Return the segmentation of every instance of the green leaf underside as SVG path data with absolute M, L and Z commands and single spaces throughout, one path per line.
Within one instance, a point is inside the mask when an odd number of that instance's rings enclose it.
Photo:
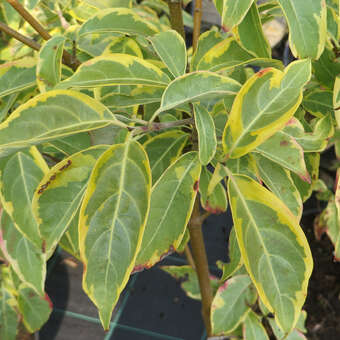
M 31 204 L 34 192 L 37 186 L 44 174 L 48 169 L 47 165 L 40 154 L 35 147 L 28 149 L 8 157 L 0 159 L 0 192 L 2 205 L 7 212 L 11 217 L 17 229 L 40 250 L 42 243 L 38 228 L 37 222 L 33 214 Z
M 212 117 L 206 108 L 202 105 L 195 104 L 194 107 L 194 113 L 196 128 L 197 128 L 199 149 L 199 159 L 202 165 L 207 165 L 213 158 L 216 152 L 217 144 L 214 121 Z
M 259 184 L 248 177 L 240 175 L 231 175 L 228 181 L 228 194 L 238 241 L 245 266 L 253 281 L 262 300 L 267 308 L 275 314 L 276 321 L 285 332 L 289 332 L 296 324 L 307 293 L 308 282 L 313 266 L 311 253 L 306 239 L 296 219 L 284 204 L 273 194 Z
M 0 124 L 0 156 L 2 157 L 24 147 L 31 145 L 38 144 L 51 140 L 85 131 L 87 131 L 101 127 L 111 123 L 115 125 L 122 125 L 105 106 L 88 96 L 78 92 L 67 90 L 53 90 L 37 96 L 27 102 L 14 111 L 7 120 Z
M 18 231 L 10 217 L 10 216 L 3 210 L 0 222 L 0 248 L 7 261 L 9 262 L 12 268 L 23 282 L 24 282 L 40 294 L 43 294 L 44 290 L 44 285 L 46 273 L 46 258 L 41 249 L 36 247 L 36 246 Z
M 309 60 L 302 60 L 291 63 L 284 72 L 271 68 L 259 72 L 250 78 L 242 87 L 235 99 L 228 121 L 224 130 L 223 139 L 223 148 L 225 153 L 232 158 L 237 158 L 247 153 L 259 145 L 276 132 L 281 129 L 284 125 L 294 114 L 302 100 L 302 88 L 310 77 L 311 68 Z
M 262 179 L 267 187 L 287 206 L 296 217 L 300 220 L 302 213 L 303 206 L 301 197 L 291 177 L 289 171 L 283 168 L 279 165 L 270 160 L 265 158 L 258 155 L 256 158 L 257 165 L 261 179 Z
M 138 15 L 133 10 L 124 8 L 113 8 L 109 9 L 105 9 L 97 13 L 83 24 L 80 29 L 78 35 L 80 38 L 83 35 L 91 34 L 95 33 L 99 34 L 112 32 L 116 32 L 134 35 L 152 35 L 158 33 L 158 29 L 151 23 L 143 19 Z
M 293 0 L 277 0 L 282 8 L 287 20 L 289 28 L 289 37 L 290 47 L 295 57 L 304 58 L 308 58 L 318 59 L 323 51 L 326 39 L 327 24 L 326 15 L 326 8 L 324 0 L 306 0 L 302 2 Z
M 125 286 L 132 270 L 139 250 L 149 209 L 151 182 L 151 173 L 147 156 L 143 148 L 136 142 L 129 141 L 124 144 L 116 144 L 102 154 L 95 166 L 90 178 L 89 183 L 81 209 L 79 225 L 79 240 L 81 257 L 84 263 L 83 288 L 88 295 L 98 308 L 101 321 L 104 329 L 108 329 L 112 312 L 121 292 Z
M 32 87 L 36 84 L 36 60 L 32 58 L 24 58 L 17 61 L 10 62 L 0 65 L 0 97 L 6 96 L 13 93 L 19 92 L 25 89 Z
M 248 275 L 236 275 L 224 283 L 218 290 L 212 302 L 211 311 L 211 321 L 213 334 L 218 335 L 224 335 L 236 329 L 238 325 L 242 322 L 250 310 L 250 306 L 255 303 L 257 296 L 255 289 L 252 286 L 252 282 Z
M 61 78 L 61 70 L 63 49 L 66 38 L 62 36 L 54 36 L 49 40 L 45 43 L 39 52 L 39 59 L 37 65 L 37 81 L 39 88 L 41 92 L 51 89 L 57 84 L 58 84 Z
M 28 330 L 32 333 L 40 329 L 47 321 L 52 311 L 52 305 L 47 295 L 43 296 L 38 295 L 30 288 L 22 284 L 19 288 L 18 302 L 18 306 L 20 311 L 23 316 L 23 320 L 24 324 Z
M 190 152 L 183 155 L 167 169 L 154 185 L 152 189 L 150 211 L 142 243 L 141 249 L 136 261 L 135 271 L 141 270 L 145 268 L 149 268 L 159 261 L 167 254 L 176 250 L 180 244 L 190 217 L 194 202 L 197 193 L 196 188 L 199 179 L 201 168 L 198 159 L 197 152 Z
M 68 88 L 72 87 L 83 88 L 91 88 L 101 86 L 124 85 L 143 85 L 159 87 L 166 87 L 170 81 L 169 77 L 156 66 L 140 58 L 131 55 L 123 54 L 106 54 L 106 55 L 93 58 L 82 64 L 72 76 L 58 85 L 58 88 Z
M 168 167 L 180 156 L 183 149 L 186 144 L 188 139 L 188 135 L 183 132 L 179 130 L 173 131 L 168 131 L 155 136 L 151 138 L 146 142 L 143 145 L 147 153 L 149 158 L 152 175 L 152 183 L 155 183 Z
M 240 88 L 240 84 L 236 81 L 230 78 L 206 71 L 197 71 L 177 78 L 171 82 L 165 90 L 163 94 L 160 108 L 155 113 L 153 118 L 157 116 L 160 113 L 190 102 L 198 102 L 206 99 L 221 98 L 221 99 L 227 96 L 235 96 Z
M 185 43 L 182 37 L 175 30 L 171 30 L 166 32 L 162 32 L 150 38 L 150 40 L 155 50 L 161 59 L 175 78 L 184 74 L 186 70 L 187 62 L 187 56 Z M 171 46 L 171 48 L 168 47 Z
M 48 257 L 52 254 L 62 236 L 70 224 L 74 223 L 82 201 L 93 166 L 102 153 L 106 151 L 109 146 L 95 146 L 75 154 L 68 158 L 56 164 L 44 177 L 40 182 L 35 193 L 32 204 L 33 210 L 39 225 L 39 230 L 41 235 L 45 242 L 45 247 Z

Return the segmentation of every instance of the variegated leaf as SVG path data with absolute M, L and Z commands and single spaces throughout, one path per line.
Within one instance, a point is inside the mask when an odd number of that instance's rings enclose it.
M 243 327 L 243 339 L 246 340 L 269 340 L 269 338 L 265 329 L 261 322 L 261 320 L 259 316 L 252 311 L 250 311 L 247 316 L 244 322 Z
M 112 312 L 121 292 L 127 283 L 131 272 L 134 266 L 136 257 L 140 248 L 149 209 L 151 182 L 151 173 L 147 156 L 145 151 L 137 142 L 128 141 L 123 144 L 114 145 L 99 158 L 92 172 L 81 209 L 79 223 L 79 240 L 81 257 L 84 263 L 83 286 L 84 290 L 98 308 L 101 321 L 104 329 L 108 329 Z

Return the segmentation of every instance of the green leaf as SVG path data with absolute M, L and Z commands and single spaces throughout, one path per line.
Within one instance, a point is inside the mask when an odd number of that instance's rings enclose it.
M 296 329 L 292 330 L 288 335 L 283 332 L 279 327 L 273 318 L 268 318 L 269 323 L 272 329 L 275 336 L 278 340 L 307 340 L 307 338 L 300 332 Z
M 315 184 L 319 177 L 320 154 L 315 152 L 316 153 L 312 152 L 313 153 L 306 153 L 304 156 L 305 161 L 308 173 L 309 173 L 311 179 L 311 183 L 303 180 L 298 176 L 293 173 L 291 175 L 296 187 L 300 193 L 303 202 L 304 202 L 311 196 L 313 189 L 314 184 Z
M 311 75 L 310 60 L 300 60 L 292 63 L 282 72 L 276 69 L 270 68 L 259 72 L 250 78 L 242 87 L 235 99 L 228 121 L 224 130 L 223 139 L 223 146 L 225 154 L 231 158 L 237 158 L 247 153 L 255 148 L 283 127 L 286 122 L 292 117 L 302 100 L 302 88 L 309 79 Z
M 150 38 L 150 40 L 156 52 L 172 74 L 174 78 L 178 77 L 185 74 L 187 63 L 187 56 L 185 43 L 183 39 L 180 34 L 173 30 L 168 30 L 170 31 L 160 33 Z M 171 46 L 171 48 L 168 47 Z
M 45 43 L 39 51 L 39 55 L 36 72 L 37 79 L 37 83 L 41 92 L 44 92 L 53 88 L 60 82 L 61 77 L 62 57 L 63 53 L 63 49 L 66 38 L 62 36 L 54 36 Z
M 303 180 L 309 182 L 311 181 L 310 177 L 308 173 L 304 159 L 304 153 L 302 147 L 298 144 L 294 138 L 280 131 L 278 131 L 272 136 L 254 150 L 258 152 L 263 156 L 278 164 L 291 171 L 295 173 Z
M 240 84 L 236 81 L 230 78 L 206 71 L 199 71 L 190 73 L 177 78 L 171 82 L 165 90 L 163 94 L 160 108 L 155 113 L 151 120 L 152 120 L 160 113 L 190 102 L 198 102 L 207 99 L 221 99 L 227 96 L 235 96 L 240 88 Z
M 183 237 L 192 211 L 197 191 L 197 186 L 201 170 L 197 152 L 190 152 L 183 155 L 167 169 L 153 186 L 151 196 L 151 202 L 150 211 L 142 242 L 141 250 L 138 255 L 136 262 L 135 271 L 151 267 L 169 253 L 175 251 L 181 243 Z
M 0 156 L 2 157 L 24 147 L 75 134 L 81 132 L 103 127 L 110 123 L 114 125 L 125 126 L 123 123 L 119 122 L 107 108 L 99 102 L 88 96 L 79 92 L 68 90 L 54 90 L 39 95 L 33 98 L 14 111 L 7 120 L 0 124 Z
M 0 159 L 0 188 L 1 202 L 3 207 L 11 217 L 17 229 L 40 250 L 42 246 L 42 242 L 39 231 L 37 222 L 33 214 L 31 204 L 34 192 L 44 174 L 49 170 L 44 160 L 35 147 L 28 149 L 8 157 Z
M 213 214 L 219 214 L 227 210 L 228 203 L 227 202 L 226 191 L 224 187 L 220 182 L 216 183 L 209 194 L 208 191 L 209 186 L 212 175 L 206 167 L 202 167 L 201 175 L 200 178 L 199 187 L 201 206 L 207 211 Z
M 241 175 L 230 175 L 228 182 L 228 193 L 238 242 L 245 266 L 264 304 L 270 311 L 275 313 L 276 323 L 286 332 L 292 330 L 298 320 L 302 306 L 306 298 L 308 281 L 311 274 L 313 265 L 312 256 L 305 236 L 296 218 L 284 204 L 273 194 L 251 178 Z
M 214 0 L 215 5 L 221 16 L 222 20 L 222 24 L 226 30 L 230 30 L 232 28 L 236 25 L 240 24 L 244 18 L 251 6 L 254 0 Z
M 289 121 L 285 127 L 281 132 L 289 135 L 293 137 L 298 143 L 303 148 L 304 152 L 322 152 L 326 148 L 328 144 L 328 140 L 334 133 L 333 121 L 332 116 L 328 114 L 320 119 L 315 123 L 313 132 L 305 132 L 304 128 L 300 121 L 294 117 Z
M 247 13 L 243 20 L 238 26 L 234 27 L 233 32 L 237 40 L 244 49 L 256 57 L 263 58 L 271 58 L 271 49 L 268 41 L 263 32 L 260 18 L 256 3 L 254 2 Z
M 193 299 L 197 300 L 201 300 L 201 296 L 199 283 L 196 271 L 192 267 L 188 265 L 178 266 L 175 265 L 171 266 L 160 266 L 159 268 L 172 276 L 172 277 L 181 282 L 181 287 L 185 292 L 187 296 Z M 210 282 L 213 293 L 215 293 L 218 287 L 218 279 L 214 276 L 210 276 Z
M 18 231 L 9 215 L 4 210 L 1 215 L 0 224 L 0 249 L 6 259 L 20 279 L 32 288 L 39 294 L 43 294 L 46 272 L 46 256 L 42 252 L 42 248 L 38 248 L 21 233 Z
M 314 228 L 317 232 L 317 234 L 321 236 L 322 232 L 326 232 L 332 243 L 333 243 L 334 249 L 333 256 L 334 254 L 334 261 L 340 261 L 340 213 L 337 207 L 337 203 L 339 206 L 339 202 L 335 203 L 334 197 L 332 197 L 327 206 L 325 210 L 319 216 L 314 223 Z M 336 199 L 339 200 L 339 195 Z
M 247 316 L 244 322 L 243 331 L 243 339 L 246 340 L 269 340 L 269 338 L 265 329 L 261 322 L 261 319 L 252 311 L 250 311 Z
M 161 71 L 158 67 L 140 58 L 125 54 L 106 54 L 106 55 L 93 58 L 82 64 L 72 76 L 58 85 L 58 88 L 68 88 L 72 87 L 83 88 L 91 88 L 100 86 L 123 85 L 143 85 L 161 87 L 166 87 L 170 81 L 167 75 Z
M 120 36 L 113 38 L 111 43 L 105 48 L 104 53 L 105 54 L 119 53 L 123 54 L 127 54 L 138 57 L 143 59 L 143 54 L 139 46 L 134 39 L 131 38 L 126 36 Z
M 257 181 L 261 181 L 260 180 L 259 172 L 257 166 L 256 161 L 253 154 L 247 154 L 239 158 L 233 159 L 228 159 L 225 163 L 226 166 L 232 173 L 237 174 L 242 174 L 250 177 Z
M 218 42 L 215 46 L 214 44 L 201 58 L 196 68 L 198 70 L 206 70 L 214 72 L 226 70 L 246 64 L 250 64 L 255 66 L 268 67 L 272 66 L 282 70 L 283 66 L 282 63 L 278 60 L 271 59 L 267 58 L 258 58 L 244 50 L 235 40 L 235 39 L 231 37 Z
M 217 142 L 214 123 L 213 119 L 207 109 L 202 105 L 194 104 L 194 111 L 195 123 L 198 135 L 199 159 L 202 165 L 207 165 L 213 158 L 216 152 Z
M 23 284 L 19 287 L 18 298 L 18 306 L 21 313 L 23 317 L 23 322 L 26 327 L 30 333 L 32 333 L 40 329 L 47 321 L 52 311 L 53 306 L 47 294 L 43 296 L 38 295 L 29 287 Z
M 97 34 L 111 33 L 115 32 L 132 35 L 146 35 L 144 36 L 152 35 L 158 33 L 158 30 L 156 26 L 138 15 L 132 9 L 122 8 L 112 8 L 108 9 L 105 9 L 98 12 L 84 23 L 81 27 L 78 33 L 79 38 L 80 36 L 96 33 Z
M 322 53 L 325 45 L 327 28 L 326 11 L 325 0 L 307 0 L 302 2 L 297 0 L 277 0 L 282 8 L 288 23 L 289 29 L 289 39 L 290 47 L 294 56 L 298 58 L 307 58 L 318 59 Z
M 19 92 L 25 89 L 32 87 L 36 85 L 36 60 L 29 57 L 28 57 L 15 61 L 13 61 L 0 65 L 0 97 L 6 96 L 13 93 Z
M 333 98 L 333 104 L 335 112 L 335 116 L 338 128 L 339 126 L 340 128 L 340 77 L 337 77 L 335 81 L 334 87 Z
M 41 236 L 44 240 L 44 246 L 48 257 L 50 257 L 57 246 L 60 239 L 71 223 L 74 224 L 87 186 L 90 175 L 95 163 L 102 153 L 108 149 L 108 146 L 95 146 L 72 155 L 71 157 L 65 159 L 57 164 L 47 172 L 38 185 L 33 198 L 32 207 L 35 217 L 39 224 L 39 229 Z
M 333 109 L 333 91 L 328 91 L 324 89 L 323 90 L 319 89 L 315 89 L 306 95 L 303 100 L 302 105 L 306 111 L 317 117 L 321 118 L 328 114 L 333 114 L 334 110 Z
M 223 263 L 222 269 L 223 273 L 220 281 L 224 281 L 228 279 L 235 274 L 236 271 L 242 266 L 243 262 L 242 262 L 240 250 L 237 242 L 235 228 L 232 228 L 229 238 L 228 243 L 228 256 L 230 260 L 228 263 Z
M 259 171 L 261 178 L 265 184 L 290 210 L 299 221 L 301 217 L 303 208 L 301 196 L 294 183 L 291 177 L 290 172 L 274 162 L 259 155 L 256 157 L 257 167 Z
M 147 153 L 149 158 L 152 175 L 152 182 L 155 183 L 164 172 L 172 163 L 178 159 L 182 152 L 184 147 L 188 140 L 188 135 L 184 132 L 177 130 L 172 131 L 168 131 L 155 136 L 151 138 L 146 142 L 143 145 Z
M 221 286 L 219 288 L 212 302 L 211 311 L 211 319 L 212 331 L 214 335 L 224 335 L 231 332 L 236 329 L 239 324 L 244 320 L 250 310 L 250 306 L 255 303 L 257 296 L 256 292 L 248 275 L 237 275 L 228 280 Z
M 3 340 L 16 340 L 17 330 L 19 322 L 19 317 L 14 307 L 14 303 L 13 302 L 14 298 L 10 292 L 6 288 L 2 283 L 0 289 L 0 338 Z M 4 273 L 0 273 L 1 277 Z
M 109 328 L 112 311 L 118 300 L 120 294 L 127 283 L 135 262 L 136 257 L 139 250 L 149 209 L 151 182 L 151 173 L 146 153 L 138 142 L 128 141 L 124 144 L 117 144 L 108 149 L 98 160 L 92 172 L 80 212 L 79 229 L 79 239 L 81 257 L 84 264 L 83 289 L 98 308 L 101 321 L 105 330 Z

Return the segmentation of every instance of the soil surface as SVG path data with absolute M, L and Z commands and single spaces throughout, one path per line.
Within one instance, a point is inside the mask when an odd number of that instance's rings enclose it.
M 307 299 L 304 308 L 308 313 L 306 325 L 308 332 L 307 336 L 308 340 L 340 340 L 340 262 L 333 262 L 333 246 L 327 236 L 323 235 L 320 241 L 316 240 L 313 229 L 313 216 L 307 216 L 302 219 L 302 226 L 308 239 L 309 244 L 311 249 L 314 261 L 314 268 L 309 285 Z

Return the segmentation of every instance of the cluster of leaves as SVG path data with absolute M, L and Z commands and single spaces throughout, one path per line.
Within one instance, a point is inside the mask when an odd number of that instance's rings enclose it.
M 131 274 L 154 265 L 170 252 L 183 250 L 189 239 L 187 227 L 197 195 L 203 209 L 211 213 L 224 212 L 230 203 L 234 224 L 229 244 L 230 263 L 220 264 L 224 275 L 219 279 L 211 278 L 215 293 L 211 310 L 212 333 L 216 335 L 232 335 L 246 339 L 269 339 L 261 320 L 265 315 L 277 339 L 302 337 L 305 314 L 302 310 L 313 265 L 309 246 L 300 225 L 303 204 L 315 190 L 330 192 L 319 178 L 320 152 L 334 145 L 340 154 L 340 110 L 340 85 L 337 55 L 339 44 L 339 10 L 337 1 L 310 0 L 267 1 L 259 5 L 253 0 L 214 0 L 225 30 L 212 29 L 200 35 L 196 52 L 186 48 L 183 38 L 170 28 L 168 4 L 162 0 L 42 1 L 26 0 L 25 4 L 49 29 L 52 38 L 45 42 L 37 54 L 11 38 L 0 51 L 1 60 L 7 60 L 0 67 L 0 195 L 1 199 L 0 254 L 2 261 L 0 283 L 0 339 L 15 339 L 20 321 L 31 333 L 40 328 L 49 317 L 51 306 L 44 290 L 46 263 L 58 245 L 80 260 L 84 264 L 83 289 L 97 307 L 104 329 L 108 328 L 113 309 Z M 288 23 L 290 47 L 297 60 L 286 67 L 279 61 L 271 58 L 271 49 L 262 29 L 262 23 L 284 14 Z M 319 221 L 339 249 L 340 188 L 326 196 L 331 201 Z M 11 26 L 32 35 L 32 30 L 6 2 L 1 2 L 1 18 Z M 176 277 L 189 277 L 187 288 L 193 298 L 199 298 L 196 278 L 191 267 L 163 268 Z M 67 50 L 83 64 L 75 71 L 62 64 L 63 50 Z M 184 24 L 192 26 L 192 17 L 184 13 Z M 221 182 L 226 181 L 227 191 Z

